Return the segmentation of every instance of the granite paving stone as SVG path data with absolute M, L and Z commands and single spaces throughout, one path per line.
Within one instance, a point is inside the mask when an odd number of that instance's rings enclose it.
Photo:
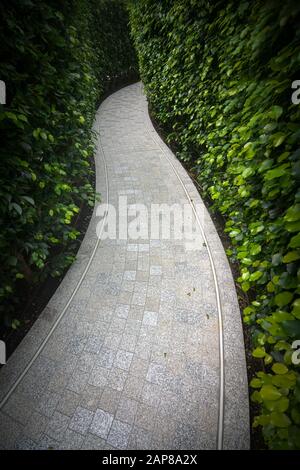
M 110 372 L 108 380 L 108 385 L 112 388 L 118 391 L 123 391 L 127 376 L 127 371 L 121 369 L 116 367 L 113 367 Z
M 88 384 L 93 386 L 96 387 L 105 387 L 108 381 L 109 373 L 109 369 L 96 365 L 93 369 L 89 376 L 88 380 Z
M 134 426 L 131 431 L 131 432 L 128 444 L 128 449 L 133 450 L 140 450 L 151 449 L 152 434 L 142 428 L 135 426 Z
M 38 442 L 41 438 L 49 422 L 49 418 L 37 412 L 35 412 L 31 415 L 30 420 L 29 420 L 24 428 L 24 434 L 29 438 L 36 442 Z
M 106 441 L 102 439 L 97 436 L 90 434 L 89 434 L 85 437 L 84 438 L 82 444 L 80 448 L 83 450 L 103 450 L 105 447 Z
M 135 424 L 140 427 L 148 431 L 153 431 L 155 420 L 156 415 L 156 411 L 154 407 L 143 403 L 140 403 L 138 407 L 135 419 Z
M 58 404 L 60 399 L 60 395 L 54 392 L 46 391 L 42 397 L 37 409 L 43 414 L 48 417 L 52 416 Z
M 116 309 L 116 316 L 119 318 L 126 319 L 128 316 L 130 307 L 129 305 L 125 305 L 121 304 L 122 305 L 118 305 Z
M 84 437 L 76 432 L 70 429 L 67 429 L 59 445 L 59 449 L 64 450 L 76 450 L 80 449 L 83 443 L 83 441 Z
M 41 438 L 36 447 L 36 450 L 55 450 L 59 449 L 59 441 L 56 440 L 45 434 L 41 437 Z
M 112 367 L 116 354 L 116 350 L 112 349 L 109 348 L 104 346 L 99 354 L 97 358 L 96 363 L 98 366 L 103 367 L 109 369 Z
M 155 326 L 157 325 L 158 313 L 154 311 L 147 311 L 147 309 L 144 313 L 143 322 L 144 325 L 151 326 Z
M 76 409 L 81 398 L 81 395 L 76 394 L 76 393 L 66 389 L 67 390 L 64 390 L 60 398 L 56 407 L 56 410 L 68 416 L 72 416 Z
M 111 413 L 111 414 L 115 414 L 117 409 L 118 408 L 121 395 L 121 392 L 117 390 L 109 388 L 105 388 L 102 393 L 99 403 L 100 408 Z
M 134 353 L 123 350 L 118 350 L 116 354 L 114 362 L 114 366 L 126 371 L 127 371 L 130 369 L 131 361 L 132 363 L 133 354 Z
M 92 421 L 94 414 L 93 412 L 80 406 L 78 406 L 73 416 L 69 425 L 69 429 L 79 433 L 84 435 L 87 431 Z
M 107 443 L 113 446 L 114 448 L 119 449 L 126 449 L 128 444 L 129 439 L 131 430 L 131 426 L 116 419 L 113 423 L 108 436 Z
M 110 430 L 114 417 L 113 415 L 103 410 L 99 409 L 97 409 L 93 418 L 93 420 L 90 426 L 90 432 L 104 439 L 106 439 Z
M 36 443 L 31 439 L 26 436 L 20 436 L 16 444 L 15 449 L 18 450 L 35 450 L 36 448 Z
M 138 402 L 134 400 L 124 397 L 123 396 L 120 400 L 118 408 L 116 414 L 116 418 L 121 421 L 127 423 L 132 424 L 134 421 L 138 406 Z
M 82 371 L 78 369 L 73 373 L 68 383 L 68 389 L 76 393 L 82 393 L 88 380 L 89 376 L 89 372 L 83 371 Z
M 53 414 L 45 431 L 48 436 L 58 441 L 62 439 L 68 426 L 71 418 L 57 411 L 56 410 Z

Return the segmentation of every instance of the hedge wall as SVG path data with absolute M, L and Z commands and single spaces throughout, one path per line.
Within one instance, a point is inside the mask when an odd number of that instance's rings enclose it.
M 89 161 L 93 153 L 93 137 L 91 129 L 97 103 L 113 79 L 133 71 L 135 67 L 135 55 L 128 32 L 128 16 L 121 0 L 54 0 L 50 1 L 32 0 L 6 0 L 0 2 L 0 12 L 2 28 L 0 33 L 1 53 L 0 78 L 6 82 L 7 100 L 6 105 L 0 105 L 0 128 L 1 136 L 0 159 L 0 222 L 1 226 L 0 243 L 0 321 L 15 327 L 19 324 L 14 313 L 20 299 L 20 291 L 49 274 L 57 277 L 73 259 L 71 242 L 79 236 L 72 223 L 83 201 L 94 205 L 94 190 L 90 183 L 91 170 Z
M 253 332 L 254 355 L 261 369 L 251 383 L 253 401 L 258 404 L 261 412 L 254 420 L 253 427 L 262 427 L 265 440 L 270 448 L 300 448 L 300 384 L 299 365 L 292 363 L 292 342 L 300 337 L 299 261 L 300 257 L 300 194 L 299 190 L 300 168 L 299 155 L 300 125 L 300 105 L 292 104 L 292 82 L 300 77 L 300 29 L 299 18 L 300 4 L 293 1 L 222 1 L 180 0 L 159 2 L 155 0 L 131 1 L 131 24 L 142 76 L 155 118 L 163 125 L 168 134 L 168 141 L 177 144 L 179 158 L 193 169 L 205 194 L 212 198 L 215 207 L 226 218 L 226 230 L 233 244 L 227 255 L 240 262 L 239 284 L 252 300 L 244 311 L 244 319 Z

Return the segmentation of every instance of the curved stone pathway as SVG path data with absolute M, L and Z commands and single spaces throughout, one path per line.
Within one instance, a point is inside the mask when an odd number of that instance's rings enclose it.
M 96 156 L 97 189 L 102 195 L 102 201 L 117 205 L 119 196 L 126 196 L 129 204 L 143 204 L 150 208 L 150 203 L 195 204 L 201 208 L 201 221 L 207 241 L 191 252 L 183 240 L 166 239 L 130 240 L 102 240 L 97 244 L 96 226 L 99 221 L 95 209 L 90 225 L 75 262 L 40 317 L 0 373 L 0 447 L 11 449 L 204 449 L 244 449 L 249 447 L 248 391 L 243 336 L 238 304 L 231 272 L 219 237 L 198 193 L 186 172 L 154 130 L 148 116 L 146 100 L 138 83 L 118 91 L 105 100 L 98 110 L 95 123 L 98 140 Z M 216 291 L 214 273 L 218 284 Z

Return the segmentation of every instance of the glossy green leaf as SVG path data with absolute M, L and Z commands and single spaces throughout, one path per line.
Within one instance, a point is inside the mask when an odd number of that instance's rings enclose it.
M 282 327 L 287 334 L 292 338 L 296 338 L 294 339 L 300 338 L 300 320 L 295 320 L 291 321 L 286 321 L 282 322 Z
M 292 251 L 287 253 L 283 258 L 283 262 L 286 263 L 290 263 L 298 260 L 299 258 L 300 260 L 300 250 L 298 251 Z
M 263 385 L 260 392 L 263 400 L 271 401 L 280 399 L 282 395 L 278 389 L 272 385 Z
M 300 248 L 300 233 L 291 238 L 291 240 L 288 246 L 292 248 Z
M 270 422 L 275 426 L 284 428 L 289 426 L 291 422 L 289 418 L 285 413 L 277 412 L 272 412 L 271 415 Z
M 291 292 L 287 291 L 279 293 L 275 297 L 275 303 L 280 307 L 286 306 L 287 305 L 291 302 L 293 298 L 293 294 Z
M 288 372 L 288 368 L 282 363 L 274 363 L 272 367 L 273 372 L 275 372 L 277 374 L 284 374 Z
M 252 353 L 253 357 L 258 358 L 263 358 L 265 356 L 266 352 L 264 348 L 258 347 L 257 349 L 256 347 Z

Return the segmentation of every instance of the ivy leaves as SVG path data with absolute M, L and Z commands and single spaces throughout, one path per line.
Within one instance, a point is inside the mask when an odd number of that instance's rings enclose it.
M 129 39 L 128 18 L 122 0 L 77 0 L 65 2 L 28 1 L 24 2 L 3 0 L 0 6 L 2 28 L 0 33 L 2 58 L 1 63 L 1 79 L 7 83 L 8 97 L 7 104 L 0 107 L 0 131 L 2 136 L 0 154 L 0 214 L 1 230 L 0 241 L 1 255 L 0 320 L 15 329 L 20 323 L 15 318 L 15 306 L 20 300 L 19 292 L 27 289 L 30 284 L 44 278 L 48 274 L 59 276 L 74 259 L 73 253 L 79 233 L 72 225 L 83 202 L 93 207 L 95 200 L 94 189 L 90 183 L 91 169 L 89 163 L 94 151 L 94 136 L 91 130 L 96 108 L 104 89 L 117 77 L 127 73 L 135 67 L 135 55 Z

